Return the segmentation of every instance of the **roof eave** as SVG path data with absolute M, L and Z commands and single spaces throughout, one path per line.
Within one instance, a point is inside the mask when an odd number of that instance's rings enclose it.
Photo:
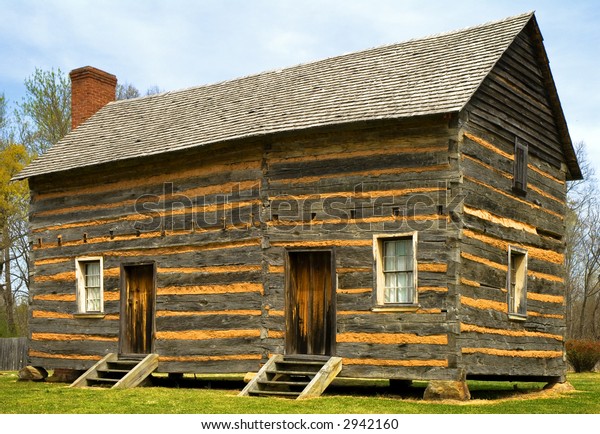
M 291 133 L 303 131 L 308 131 L 321 128 L 333 128 L 356 124 L 384 121 L 400 121 L 408 119 L 432 117 L 449 115 L 450 116 L 459 112 L 459 108 L 452 108 L 429 113 L 415 113 L 410 115 L 383 117 L 373 117 L 358 119 L 352 119 L 338 122 L 316 123 L 312 125 L 293 128 L 278 129 L 253 133 L 244 135 L 227 137 L 225 140 L 203 142 L 172 149 L 155 152 L 151 152 L 131 158 L 150 157 L 174 152 L 178 152 L 213 145 L 220 143 L 242 140 L 251 140 L 278 134 Z M 91 168 L 95 166 L 103 166 L 109 162 L 100 162 L 88 164 L 83 163 L 76 167 L 68 168 L 61 170 L 56 170 L 31 173 L 27 170 L 29 165 L 11 179 L 11 181 L 16 181 L 50 175 Z M 73 132 L 69 132 L 61 141 L 69 139 Z M 129 160 L 129 158 L 118 160 L 114 160 L 111 162 Z

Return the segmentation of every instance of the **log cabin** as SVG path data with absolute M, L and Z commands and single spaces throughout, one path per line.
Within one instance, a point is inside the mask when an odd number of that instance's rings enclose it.
M 32 242 L 29 364 L 50 369 L 91 370 L 110 354 L 117 357 L 154 355 L 152 371 L 171 374 L 259 372 L 260 382 L 245 394 L 299 394 L 293 387 L 301 382 L 297 376 L 276 373 L 287 365 L 293 370 L 311 370 L 301 362 L 329 366 L 329 376 L 373 378 L 466 386 L 465 378 L 565 382 L 565 242 L 566 182 L 582 178 L 534 12 L 469 28 L 348 54 L 224 82 L 115 102 L 116 76 L 89 66 L 72 71 L 72 131 L 15 177 L 28 180 L 31 192 L 30 226 Z

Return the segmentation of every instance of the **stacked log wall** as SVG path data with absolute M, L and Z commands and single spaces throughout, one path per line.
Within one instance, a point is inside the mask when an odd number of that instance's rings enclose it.
M 120 304 L 120 264 L 153 261 L 157 267 L 155 351 L 161 354 L 160 366 L 162 371 L 185 371 L 190 364 L 202 364 L 205 371 L 241 371 L 254 369 L 261 358 L 261 303 L 262 293 L 260 229 L 251 217 L 259 212 L 259 184 L 262 146 L 250 143 L 243 149 L 220 147 L 171 156 L 118 164 L 98 170 L 84 170 L 68 176 L 41 178 L 32 183 L 33 203 L 30 217 L 35 271 L 31 307 L 30 363 L 53 368 L 85 369 L 107 353 L 118 351 Z M 104 315 L 100 318 L 78 314 L 76 300 L 75 259 L 86 256 L 102 256 L 104 263 Z
M 269 313 L 267 327 L 272 338 L 267 343 L 268 353 L 281 353 L 285 347 L 284 249 L 333 248 L 337 279 L 336 316 L 336 355 L 343 357 L 343 369 L 339 376 L 394 378 L 456 378 L 455 336 L 458 332 L 454 308 L 457 297 L 454 282 L 458 230 L 453 225 L 446 205 L 451 194 L 450 189 L 457 181 L 457 171 L 450 156 L 456 144 L 451 139 L 457 132 L 448 126 L 448 119 L 438 118 L 403 122 L 384 128 L 349 131 L 323 136 L 292 137 L 272 142 L 266 155 L 265 182 L 269 195 L 264 204 L 270 217 L 266 219 L 265 254 L 266 259 L 265 300 Z M 397 234 L 418 231 L 417 259 L 419 308 L 413 311 L 375 310 L 373 234 Z
M 252 372 L 272 354 L 284 352 L 284 253 L 286 248 L 332 247 L 335 251 L 337 283 L 337 354 L 345 358 L 343 375 L 397 378 L 442 378 L 455 376 L 456 305 L 457 232 L 446 204 L 456 185 L 456 129 L 448 129 L 448 118 L 436 118 L 300 134 L 229 144 L 158 158 L 81 171 L 70 177 L 37 177 L 32 184 L 34 194 L 31 218 L 35 271 L 31 310 L 31 363 L 40 366 L 83 369 L 119 346 L 120 263 L 155 261 L 157 269 L 155 351 L 160 354 L 160 372 Z M 417 246 L 419 309 L 412 312 L 374 312 L 373 234 L 419 232 Z M 104 257 L 104 315 L 101 319 L 77 316 L 75 280 L 75 258 L 83 256 Z

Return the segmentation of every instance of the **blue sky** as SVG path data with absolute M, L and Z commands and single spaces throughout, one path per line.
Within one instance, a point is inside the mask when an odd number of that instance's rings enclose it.
M 0 0 L 0 91 L 13 103 L 22 99 L 24 91 L 23 81 L 36 69 L 60 68 L 65 73 L 77 67 L 91 65 L 115 74 L 121 83 L 131 83 L 142 91 L 156 85 L 162 90 L 172 90 L 221 81 L 345 53 L 466 27 L 534 10 L 544 38 L 553 74 L 574 143 L 585 141 L 590 158 L 600 175 L 600 125 L 598 113 L 600 106 L 600 2 L 579 0 L 564 1 L 412 0 L 163 0 Z

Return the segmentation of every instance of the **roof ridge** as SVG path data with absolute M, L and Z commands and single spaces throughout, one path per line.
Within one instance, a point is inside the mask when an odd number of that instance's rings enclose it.
M 460 33 L 499 24 L 527 17 L 530 17 L 534 15 L 535 11 L 531 11 L 523 13 L 501 19 L 488 21 L 488 22 L 462 28 L 449 31 L 441 32 L 428 35 L 424 37 L 418 37 L 412 38 L 408 40 L 399 42 L 398 44 L 415 41 L 425 40 Z M 390 45 L 396 45 L 395 43 Z
M 509 17 L 494 23 L 486 23 L 488 25 L 497 24 L 511 20 L 515 20 L 524 18 L 528 17 L 525 23 L 521 29 L 514 37 L 510 44 L 505 48 L 507 49 L 514 41 L 523 30 L 530 22 L 535 15 L 534 11 L 530 11 L 532 12 L 525 13 L 511 17 Z M 482 75 L 480 82 L 470 95 L 466 100 L 460 110 L 467 106 L 481 85 L 491 72 L 496 66 L 502 56 L 498 56 L 496 60 L 490 67 L 486 73 Z M 483 24 L 477 27 L 485 26 L 486 24 Z
M 330 57 L 314 61 L 228 80 L 126 100 L 111 102 L 19 173 L 18 178 L 22 178 L 144 156 L 176 151 L 236 139 L 351 122 L 411 117 L 460 111 L 519 33 L 535 18 L 533 12 L 479 25 Z M 79 149 L 84 144 L 95 157 L 81 161 Z

